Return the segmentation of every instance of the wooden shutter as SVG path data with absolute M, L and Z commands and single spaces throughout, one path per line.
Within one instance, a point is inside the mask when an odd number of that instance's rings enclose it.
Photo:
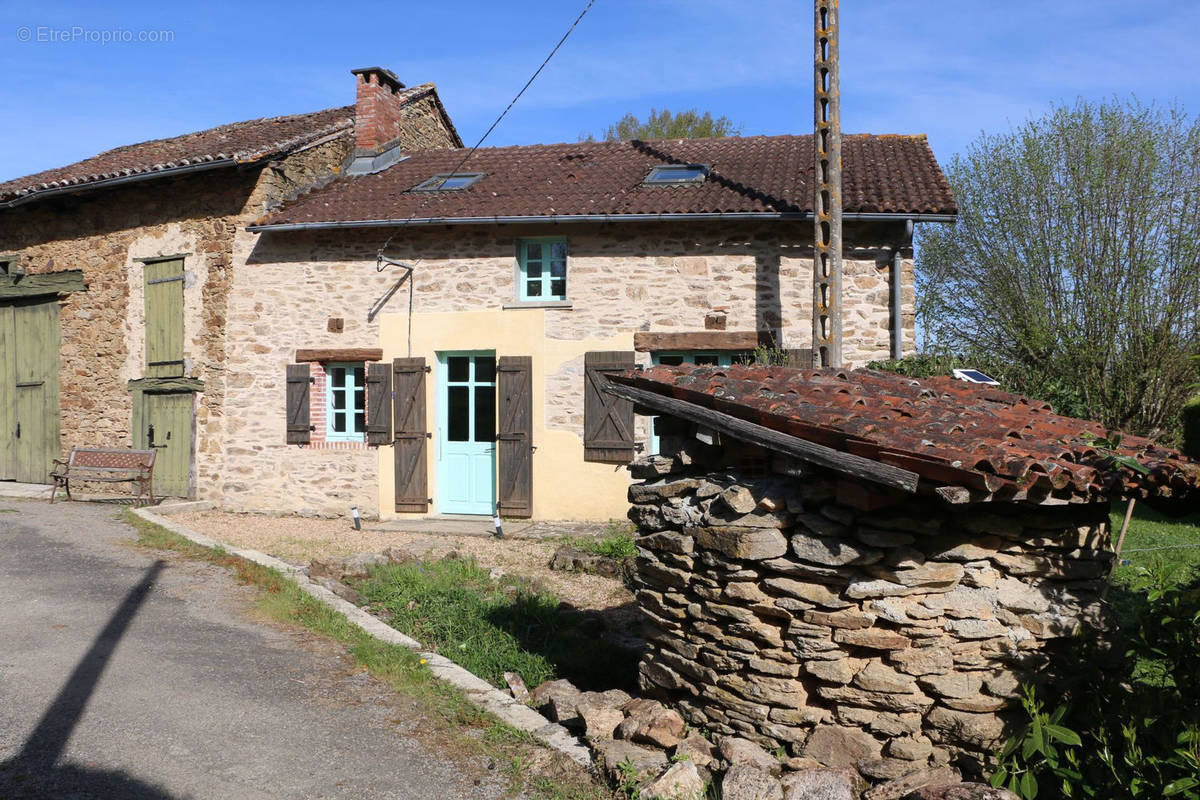
M 394 433 L 395 508 L 397 512 L 427 512 L 429 503 L 427 477 L 427 444 L 425 390 L 425 358 L 396 358 L 392 365 Z
M 145 329 L 146 377 L 179 377 L 184 375 L 183 335 L 184 275 L 182 258 L 162 261 L 153 261 L 144 263 L 145 287 L 144 297 L 145 313 Z
M 310 411 L 310 392 L 311 378 L 308 364 L 291 364 L 287 366 L 286 389 L 286 411 L 287 427 L 286 440 L 288 444 L 306 444 L 310 442 L 311 436 Z
M 606 380 L 605 374 L 632 369 L 635 365 L 635 352 L 602 351 L 585 353 L 584 408 L 584 461 L 627 464 L 634 458 L 634 415 L 632 402 L 602 392 Z
M 384 445 L 392 442 L 392 415 L 391 384 L 392 366 L 385 363 L 371 363 L 366 365 L 366 440 L 369 445 Z
M 527 356 L 515 357 L 500 357 L 498 361 L 499 425 L 497 440 L 499 471 L 498 506 L 502 516 L 527 519 L 532 516 L 532 358 Z

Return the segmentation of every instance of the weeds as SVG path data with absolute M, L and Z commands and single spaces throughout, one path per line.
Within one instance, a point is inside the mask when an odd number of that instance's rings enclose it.
M 578 616 L 562 609 L 553 595 L 520 578 L 506 577 L 497 583 L 471 559 L 450 559 L 437 562 L 390 565 L 377 568 L 367 580 L 355 585 L 371 606 L 391 613 L 389 624 L 453 660 L 476 675 L 498 687 L 505 687 L 503 673 L 517 671 L 531 686 L 556 677 L 568 677 L 580 687 L 632 686 L 636 673 L 636 655 L 597 640 L 593 634 L 580 628 Z

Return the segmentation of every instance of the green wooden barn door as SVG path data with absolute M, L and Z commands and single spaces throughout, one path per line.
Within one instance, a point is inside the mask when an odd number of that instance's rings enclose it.
M 194 394 L 189 392 L 177 393 L 158 393 L 146 392 L 142 394 L 144 406 L 142 418 L 143 428 L 140 433 L 139 448 L 157 450 L 153 476 L 154 491 L 156 496 L 168 496 L 187 497 L 189 493 L 189 476 L 191 457 L 193 406 Z
M 58 305 L 55 300 L 20 302 L 0 305 L 0 423 L 0 478 L 29 483 L 48 483 L 53 459 L 59 457 L 59 346 Z

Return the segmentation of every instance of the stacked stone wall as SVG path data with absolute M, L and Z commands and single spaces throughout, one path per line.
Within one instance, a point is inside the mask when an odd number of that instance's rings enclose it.
M 1053 677 L 1055 655 L 1081 625 L 1104 627 L 1099 595 L 1109 564 L 1108 504 L 1049 507 L 994 503 L 957 508 L 934 499 L 891 493 L 751 448 L 702 448 L 694 444 L 673 458 L 651 458 L 635 464 L 635 474 L 645 479 L 629 489 L 639 551 L 636 597 L 647 621 L 651 649 L 639 667 L 643 691 L 674 703 L 692 725 L 722 734 L 743 736 L 832 767 L 854 767 L 869 779 L 893 779 L 925 767 L 954 763 L 975 774 L 1007 733 L 1021 683 Z

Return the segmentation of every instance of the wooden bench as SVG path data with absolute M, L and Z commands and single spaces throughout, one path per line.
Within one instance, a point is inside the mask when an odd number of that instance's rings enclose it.
M 87 448 L 73 447 L 67 461 L 55 459 L 56 468 L 49 474 L 54 483 L 49 502 L 54 502 L 59 487 L 66 489 L 68 500 L 72 499 L 70 484 L 71 480 L 92 482 L 129 482 L 135 485 L 139 503 L 144 493 L 149 495 L 149 503 L 154 504 L 152 476 L 157 450 L 141 450 L 114 448 Z

